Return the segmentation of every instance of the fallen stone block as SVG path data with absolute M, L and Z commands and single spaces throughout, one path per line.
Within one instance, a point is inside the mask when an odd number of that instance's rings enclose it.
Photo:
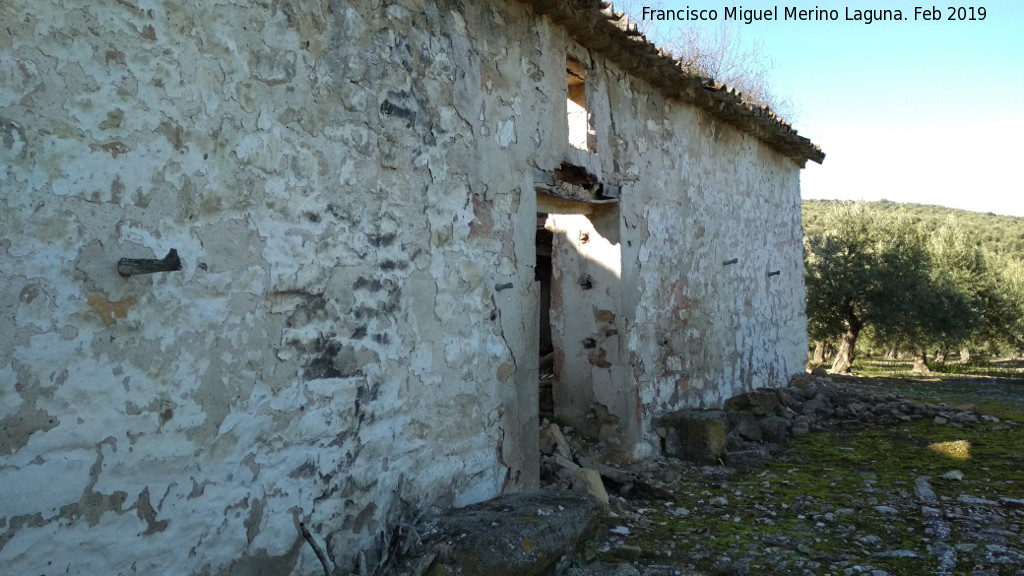
M 791 431 L 794 437 L 801 437 L 807 435 L 810 431 L 810 420 L 807 416 L 801 415 L 794 418 Z
M 763 439 L 767 442 L 772 443 L 780 444 L 784 442 L 788 436 L 789 432 L 790 424 L 785 418 L 777 416 L 769 416 L 760 420 L 759 424 Z
M 779 397 L 774 389 L 758 389 L 746 393 L 735 396 L 727 400 L 724 405 L 724 409 L 728 412 L 733 411 L 749 411 L 758 416 L 763 416 L 774 413 L 776 409 L 780 406 Z
M 540 433 L 539 442 L 540 452 L 545 455 L 550 455 L 556 453 L 566 458 L 571 460 L 572 456 L 569 445 L 557 424 L 552 423 L 542 429 Z
M 746 440 L 753 441 L 762 441 L 762 430 L 755 416 L 749 411 L 727 412 L 727 417 L 730 435 L 736 435 Z
M 753 449 L 736 451 L 727 453 L 725 457 L 725 461 L 726 465 L 737 470 L 744 470 L 763 466 L 767 461 L 769 457 L 769 452 L 763 448 L 755 448 Z
M 572 485 L 574 490 L 587 493 L 597 501 L 603 505 L 608 505 L 609 501 L 608 495 L 601 478 L 601 474 L 596 470 L 589 468 L 581 468 L 572 475 Z
M 714 463 L 719 460 L 725 448 L 727 439 L 724 414 L 720 411 L 682 410 L 662 416 L 661 424 L 666 430 L 664 449 L 667 455 L 690 461 L 704 463 Z
M 596 521 L 601 512 L 601 505 L 591 496 L 569 492 L 545 491 L 511 494 L 449 512 L 437 522 L 437 532 L 425 543 L 425 550 L 437 555 L 424 576 L 537 576 L 548 573 L 561 557 L 574 554 L 580 544 L 593 535 Z

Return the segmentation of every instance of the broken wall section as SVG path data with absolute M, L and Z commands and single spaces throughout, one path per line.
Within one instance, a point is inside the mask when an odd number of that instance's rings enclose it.
M 760 142 L 628 75 L 573 42 L 563 33 L 563 52 L 585 68 L 585 104 L 591 131 L 587 151 L 562 143 L 562 149 L 538 154 L 538 169 L 556 172 L 560 162 L 619 190 L 615 220 L 620 264 L 615 295 L 577 291 L 579 279 L 602 258 L 574 240 L 587 229 L 586 223 L 559 217 L 552 220 L 561 232 L 563 265 L 553 265 L 557 278 L 552 293 L 563 292 L 570 302 L 551 302 L 563 311 L 552 316 L 553 334 L 564 345 L 555 387 L 555 414 L 586 428 L 589 416 L 591 432 L 617 430 L 619 459 L 634 461 L 647 456 L 660 443 L 651 432 L 652 416 L 679 408 L 717 406 L 731 396 L 756 387 L 784 383 L 802 367 L 806 340 L 800 236 L 799 165 Z M 618 355 L 604 355 L 605 371 L 595 371 L 585 350 L 573 350 L 580 337 L 597 350 L 597 322 L 591 322 L 590 308 L 614 312 L 622 346 Z

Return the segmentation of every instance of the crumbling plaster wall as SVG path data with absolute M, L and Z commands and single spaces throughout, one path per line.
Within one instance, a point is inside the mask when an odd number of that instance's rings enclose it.
M 533 282 L 535 214 L 532 171 L 568 160 L 625 189 L 620 208 L 621 310 L 617 317 L 627 400 L 608 407 L 629 442 L 642 436 L 653 413 L 680 405 L 714 405 L 738 389 L 784 379 L 803 352 L 797 171 L 793 163 L 687 106 L 670 102 L 567 40 L 565 33 L 513 3 L 414 0 L 47 3 L 16 0 L 0 5 L 0 232 L 0 454 L 0 564 L 19 572 L 313 574 L 320 567 L 296 529 L 301 520 L 318 536 L 341 571 L 370 562 L 402 500 L 418 506 L 464 504 L 536 483 L 537 289 Z M 567 52 L 589 65 L 587 104 L 596 128 L 595 155 L 568 148 L 564 66 Z M 113 271 L 118 257 L 161 257 L 173 246 L 185 261 L 184 271 L 123 279 Z M 631 455 L 647 453 L 638 440 Z
M 800 215 L 799 165 L 757 140 L 694 108 L 663 98 L 660 94 L 609 66 L 607 76 L 611 121 L 606 143 L 618 179 L 626 184 L 621 201 L 623 299 L 629 322 L 628 355 L 637 397 L 635 420 L 645 432 L 653 414 L 685 407 L 715 407 L 731 396 L 756 387 L 787 384 L 791 375 L 802 370 L 807 349 Z
M 800 216 L 799 165 L 754 138 L 626 74 L 600 56 L 589 55 L 569 43 L 568 52 L 587 66 L 587 107 L 596 134 L 593 154 L 569 148 L 561 159 L 588 169 L 606 184 L 623 187 L 618 209 L 617 254 L 621 256 L 621 274 L 594 294 L 571 285 L 553 288 L 571 301 L 560 301 L 562 321 L 552 316 L 557 339 L 570 344 L 576 357 L 561 361 L 586 375 L 572 374 L 555 389 L 556 413 L 568 414 L 575 425 L 616 433 L 607 437 L 614 456 L 627 461 L 643 460 L 659 445 L 649 426 L 654 415 L 679 408 L 720 406 L 727 398 L 752 388 L 787 384 L 791 375 L 802 370 L 807 349 Z M 560 250 L 565 266 L 554 265 L 556 281 L 576 283 L 588 267 L 600 271 L 603 258 L 573 239 L 591 228 L 577 216 L 561 219 L 563 246 L 575 243 L 573 250 Z M 575 345 L 582 340 L 619 352 L 596 358 L 593 348 Z M 614 313 L 614 326 L 594 321 Z
M 341 572 L 372 563 L 391 521 L 403 512 L 398 499 L 417 506 L 466 504 L 537 483 L 537 289 L 533 282 L 535 210 L 532 177 L 535 157 L 560 157 L 565 140 L 563 50 L 559 34 L 515 4 L 442 0 L 96 2 L 11 0 L 0 7 L 0 318 L 0 564 L 13 573 L 124 574 L 315 574 L 321 567 L 297 530 L 304 521 Z M 183 271 L 121 279 L 114 270 L 119 257 L 162 258 L 173 247 L 185 261 Z

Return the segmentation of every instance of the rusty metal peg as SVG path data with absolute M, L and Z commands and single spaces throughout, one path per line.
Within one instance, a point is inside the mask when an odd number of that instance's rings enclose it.
M 174 271 L 182 270 L 182 262 L 176 250 L 172 248 L 167 255 L 162 259 L 140 259 L 122 258 L 118 261 L 117 268 L 118 273 L 123 277 L 129 277 L 135 275 Z

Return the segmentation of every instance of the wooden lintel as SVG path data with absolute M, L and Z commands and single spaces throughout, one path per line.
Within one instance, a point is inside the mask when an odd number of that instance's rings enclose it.
M 589 215 L 601 206 L 616 204 L 618 199 L 586 199 L 568 198 L 556 195 L 553 191 L 540 187 L 534 187 L 537 194 L 537 212 L 544 213 L 571 214 L 580 214 Z
M 591 215 L 594 211 L 594 205 L 583 202 L 565 199 L 550 195 L 540 189 L 537 189 L 537 213 L 573 214 Z

